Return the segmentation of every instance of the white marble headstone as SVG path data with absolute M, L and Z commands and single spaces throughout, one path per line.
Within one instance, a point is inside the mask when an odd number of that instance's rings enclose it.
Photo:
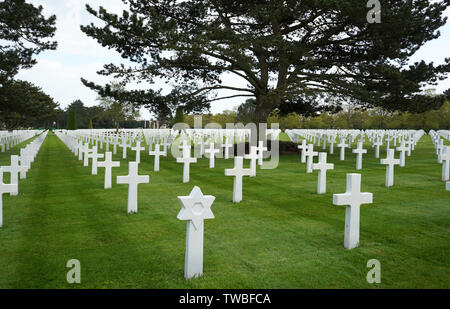
M 297 146 L 301 151 L 301 163 L 305 163 L 306 161 L 306 152 L 308 145 L 307 146 L 306 141 L 304 138 L 301 143 Z
M 346 205 L 345 226 L 344 247 L 348 249 L 352 249 L 358 246 L 359 242 L 360 222 L 360 208 L 361 204 L 368 204 L 373 202 L 373 193 L 361 192 L 361 174 L 347 174 L 347 186 L 346 193 L 340 194 L 333 194 L 333 205 Z
M 386 166 L 386 173 L 385 186 L 388 187 L 393 186 L 394 182 L 394 165 L 398 165 L 400 164 L 400 160 L 399 159 L 395 159 L 395 150 L 393 149 L 388 149 L 387 154 L 387 158 L 383 159 L 381 159 L 381 164 L 387 165 Z
M 117 184 L 128 184 L 128 194 L 127 213 L 136 213 L 138 209 L 137 205 L 138 197 L 138 184 L 149 183 L 149 176 L 147 175 L 142 176 L 138 174 L 138 162 L 129 162 L 129 172 L 127 176 L 117 176 Z
M 357 148 L 352 150 L 352 152 L 357 154 L 356 161 L 356 169 L 358 170 L 362 169 L 362 154 L 363 154 L 367 153 L 367 149 L 363 149 L 363 144 L 360 140 L 357 144 Z
M 0 227 L 2 227 L 3 223 L 3 194 L 5 193 L 9 193 L 13 195 L 17 195 L 18 189 L 18 184 L 7 184 L 3 183 L 3 170 L 4 169 L 0 168 Z
M 315 164 L 313 164 L 313 170 L 318 170 L 318 178 L 317 193 L 320 194 L 326 193 L 326 176 L 327 170 L 332 169 L 334 169 L 334 164 L 328 163 L 327 162 L 327 154 L 326 152 L 323 152 L 319 153 L 319 162 Z
M 214 216 L 211 210 L 211 207 L 216 197 L 209 195 L 203 195 L 203 194 L 199 187 L 195 186 L 189 196 L 177 196 L 182 206 L 182 208 L 177 217 L 180 220 L 187 220 L 186 242 L 185 263 L 185 271 L 184 275 L 186 279 L 198 277 L 203 274 L 203 259 L 204 219 L 213 219 Z
M 234 176 L 233 195 L 233 202 L 235 203 L 239 203 L 242 199 L 242 180 L 243 176 L 250 176 L 251 174 L 251 170 L 249 169 L 244 169 L 243 166 L 243 157 L 238 156 L 234 158 L 234 168 L 232 169 L 226 169 L 225 172 L 225 176 Z
M 106 152 L 105 155 L 105 161 L 101 161 L 97 163 L 98 168 L 99 167 L 104 167 L 105 169 L 104 184 L 104 188 L 107 189 L 111 188 L 112 176 L 112 167 L 120 167 L 120 162 L 118 161 L 112 161 L 112 153 L 110 152 Z
M 318 152 L 316 152 L 313 150 L 314 146 L 313 144 L 309 144 L 306 153 L 306 161 L 307 163 L 306 168 L 306 172 L 308 173 L 312 173 L 313 171 L 313 157 L 318 155 Z
M 442 169 L 442 181 L 447 181 L 449 180 L 450 166 L 450 146 L 445 146 L 442 151 L 441 155 Z

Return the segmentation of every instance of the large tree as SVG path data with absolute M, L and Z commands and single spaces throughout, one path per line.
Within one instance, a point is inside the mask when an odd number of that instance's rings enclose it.
M 438 2 L 423 0 L 381 0 L 381 23 L 369 23 L 370 11 L 365 0 L 258 0 L 252 1 L 230 0 L 195 0 L 187 1 L 165 0 L 124 0 L 130 7 L 120 16 L 108 12 L 102 6 L 97 10 L 87 6 L 89 12 L 105 22 L 103 27 L 93 25 L 81 26 L 81 30 L 104 46 L 117 50 L 122 56 L 137 65 L 106 64 L 100 74 L 122 78 L 124 83 L 135 81 L 153 82 L 155 78 L 163 78 L 174 85 L 173 91 L 164 97 L 160 91 L 131 91 L 119 94 L 108 88 L 82 79 L 83 83 L 103 95 L 124 96 L 129 100 L 145 105 L 158 114 L 172 113 L 181 105 L 185 112 L 202 110 L 209 107 L 210 102 L 225 99 L 215 94 L 220 89 L 236 92 L 224 97 L 254 97 L 256 101 L 257 120 L 262 121 L 276 108 L 283 114 L 293 112 L 312 114 L 330 97 L 352 98 L 364 106 L 398 110 L 420 111 L 440 107 L 444 96 L 427 97 L 420 94 L 421 86 L 443 80 L 450 69 L 450 58 L 442 66 L 422 61 L 408 66 L 409 58 L 428 41 L 440 36 L 438 29 L 447 22 L 442 13 L 449 5 L 450 0 Z M 224 84 L 221 78 L 223 73 L 232 73 L 245 81 L 240 87 Z
M 69 126 L 70 115 L 73 110 L 76 115 L 76 119 L 77 121 L 76 128 L 84 129 L 88 128 L 89 124 L 90 116 L 88 110 L 89 108 L 85 106 L 83 102 L 81 100 L 77 99 L 70 103 L 66 108 L 66 112 L 67 122 Z
M 104 110 L 104 117 L 108 118 L 112 120 L 117 131 L 119 130 L 119 126 L 121 121 L 125 121 L 134 120 L 139 114 L 139 110 L 130 102 L 120 97 L 119 98 L 115 98 L 111 96 L 101 96 L 96 99 L 100 102 L 99 106 Z M 113 83 L 109 86 L 114 92 L 120 94 L 126 92 L 125 87 L 118 83 Z
M 57 120 L 58 114 L 58 104 L 51 97 L 46 94 L 38 87 L 28 82 L 19 80 L 8 82 L 0 88 L 0 127 L 2 126 L 9 130 L 12 130 L 21 127 L 40 127 L 51 126 Z
M 45 50 L 56 49 L 57 43 L 48 39 L 54 36 L 56 30 L 55 25 L 56 17 L 53 15 L 46 19 L 42 14 L 42 6 L 36 7 L 22 0 L 5 0 L 0 2 L 0 85 L 12 79 L 21 68 L 29 68 L 37 62 L 33 57 L 37 54 Z

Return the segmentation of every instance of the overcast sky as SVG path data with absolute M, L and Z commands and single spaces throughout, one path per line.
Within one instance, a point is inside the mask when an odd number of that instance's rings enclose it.
M 108 11 L 120 14 L 125 7 L 121 0 L 27 0 L 27 2 L 44 7 L 44 15 L 49 16 L 53 14 L 57 16 L 56 25 L 57 29 L 55 39 L 58 43 L 58 49 L 54 51 L 46 51 L 37 56 L 38 63 L 31 69 L 20 71 L 16 78 L 29 81 L 41 87 L 44 91 L 55 99 L 63 109 L 76 99 L 80 99 L 88 106 L 96 105 L 97 94 L 82 84 L 80 80 L 81 77 L 103 84 L 107 83 L 111 79 L 95 74 L 102 68 L 103 64 L 110 63 L 118 64 L 124 62 L 119 54 L 100 45 L 93 39 L 81 32 L 80 24 L 86 25 L 92 22 L 101 24 L 85 10 L 85 4 L 89 3 L 95 9 L 101 6 L 105 7 Z M 444 63 L 444 57 L 450 57 L 450 21 L 440 29 L 441 35 L 437 40 L 429 42 L 416 53 L 412 61 L 424 60 L 428 62 L 432 61 L 436 64 Z M 245 98 L 237 98 L 212 103 L 211 112 L 217 113 L 227 109 L 231 109 L 245 101 Z M 450 87 L 450 79 L 448 78 L 437 85 L 437 91 L 442 92 Z M 237 86 L 242 85 L 242 80 L 226 75 L 223 80 Z M 151 116 L 147 110 L 141 109 L 141 116 L 147 119 Z M 154 86 L 155 89 L 163 87 L 162 83 Z M 450 10 L 446 10 L 446 16 L 450 16 Z

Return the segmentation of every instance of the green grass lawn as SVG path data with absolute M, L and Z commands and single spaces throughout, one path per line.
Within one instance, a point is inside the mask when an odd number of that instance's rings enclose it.
M 0 288 L 450 288 L 450 192 L 445 191 L 445 183 L 441 181 L 441 165 L 437 163 L 430 136 L 423 137 L 403 168 L 395 167 L 395 187 L 385 188 L 385 166 L 375 159 L 372 147 L 363 159 L 362 190 L 373 193 L 375 203 L 361 206 L 360 247 L 349 251 L 343 247 L 345 207 L 332 205 L 332 194 L 346 192 L 346 173 L 355 172 L 355 155 L 346 150 L 346 161 L 339 161 L 339 148 L 329 158 L 336 168 L 328 172 L 327 194 L 316 195 L 317 173 L 307 174 L 298 156 L 282 156 L 277 170 L 258 170 L 256 178 L 244 177 L 243 200 L 240 204 L 232 204 L 233 177 L 224 177 L 224 169 L 233 167 L 233 160 L 216 159 L 216 169 L 209 169 L 207 158 L 191 166 L 190 184 L 182 184 L 182 164 L 178 164 L 171 158 L 161 158 L 161 172 L 153 172 L 153 157 L 141 154 L 140 175 L 150 175 L 150 183 L 139 186 L 138 214 L 127 215 L 127 185 L 116 185 L 115 176 L 128 174 L 128 161 L 121 159 L 121 147 L 114 158 L 121 161 L 121 167 L 113 169 L 113 189 L 103 190 L 103 168 L 99 168 L 99 175 L 91 176 L 91 167 L 85 167 L 54 134 L 49 133 L 26 179 L 19 182 L 19 196 L 3 195 L 4 225 L 0 230 Z M 187 282 L 184 278 L 184 261 L 186 222 L 176 218 L 181 207 L 176 196 L 189 194 L 195 184 L 206 194 L 217 196 L 212 208 L 215 219 L 205 221 L 204 276 Z M 81 263 L 81 284 L 70 285 L 66 281 L 68 259 L 78 259 Z M 381 284 L 367 284 L 368 259 L 378 259 L 381 264 Z M 0 166 L 9 163 L 9 154 L 18 153 L 19 145 L 7 153 L 0 153 Z M 130 150 L 128 159 L 135 157 Z M 386 156 L 383 148 L 381 157 Z

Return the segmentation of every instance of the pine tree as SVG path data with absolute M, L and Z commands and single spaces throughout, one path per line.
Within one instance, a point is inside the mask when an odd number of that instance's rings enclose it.
M 37 61 L 32 57 L 43 51 L 56 49 L 57 42 L 48 40 L 54 36 L 56 29 L 56 18 L 55 14 L 46 19 L 42 14 L 43 6 L 36 7 L 32 4 L 26 3 L 25 0 L 5 0 L 0 2 L 0 40 L 1 44 L 0 49 L 0 84 L 11 79 L 17 74 L 20 69 L 29 68 L 33 66 Z
M 184 116 L 183 109 L 180 107 L 179 106 L 176 110 L 175 119 L 174 117 L 173 124 L 180 123 L 184 123 Z
M 76 112 L 74 110 L 70 110 L 68 114 L 67 127 L 68 130 L 75 130 L 77 129 L 77 125 Z
M 390 110 L 422 111 L 439 108 L 443 103 L 443 96 L 429 97 L 420 94 L 421 85 L 434 83 L 445 78 L 450 70 L 450 57 L 444 64 L 436 65 L 422 61 L 407 65 L 419 48 L 440 35 L 439 29 L 447 22 L 444 13 L 450 1 L 414 0 L 408 1 L 382 0 L 381 23 L 372 22 L 366 0 L 265 0 L 253 1 L 231 0 L 205 0 L 179 1 L 157 0 L 122 0 L 130 6 L 120 17 L 101 7 L 98 11 L 87 5 L 87 11 L 104 22 L 102 26 L 92 24 L 81 27 L 82 31 L 106 47 L 114 49 L 133 64 L 106 65 L 100 74 L 122 77 L 124 83 L 142 81 L 153 83 L 157 77 L 174 84 L 173 91 L 166 95 L 154 90 L 135 90 L 113 94 L 148 108 L 159 116 L 174 113 L 178 106 L 183 106 L 184 112 L 189 113 L 209 107 L 210 102 L 233 98 L 254 98 L 256 102 L 255 117 L 263 122 L 276 107 L 282 115 L 294 112 L 305 115 L 329 108 L 324 102 L 337 97 L 339 104 L 353 98 L 359 106 L 384 108 Z M 227 84 L 222 74 L 236 75 L 245 80 L 241 85 Z M 85 85 L 101 93 L 107 93 L 112 89 L 81 79 Z M 219 95 L 218 90 L 227 91 L 227 95 Z

